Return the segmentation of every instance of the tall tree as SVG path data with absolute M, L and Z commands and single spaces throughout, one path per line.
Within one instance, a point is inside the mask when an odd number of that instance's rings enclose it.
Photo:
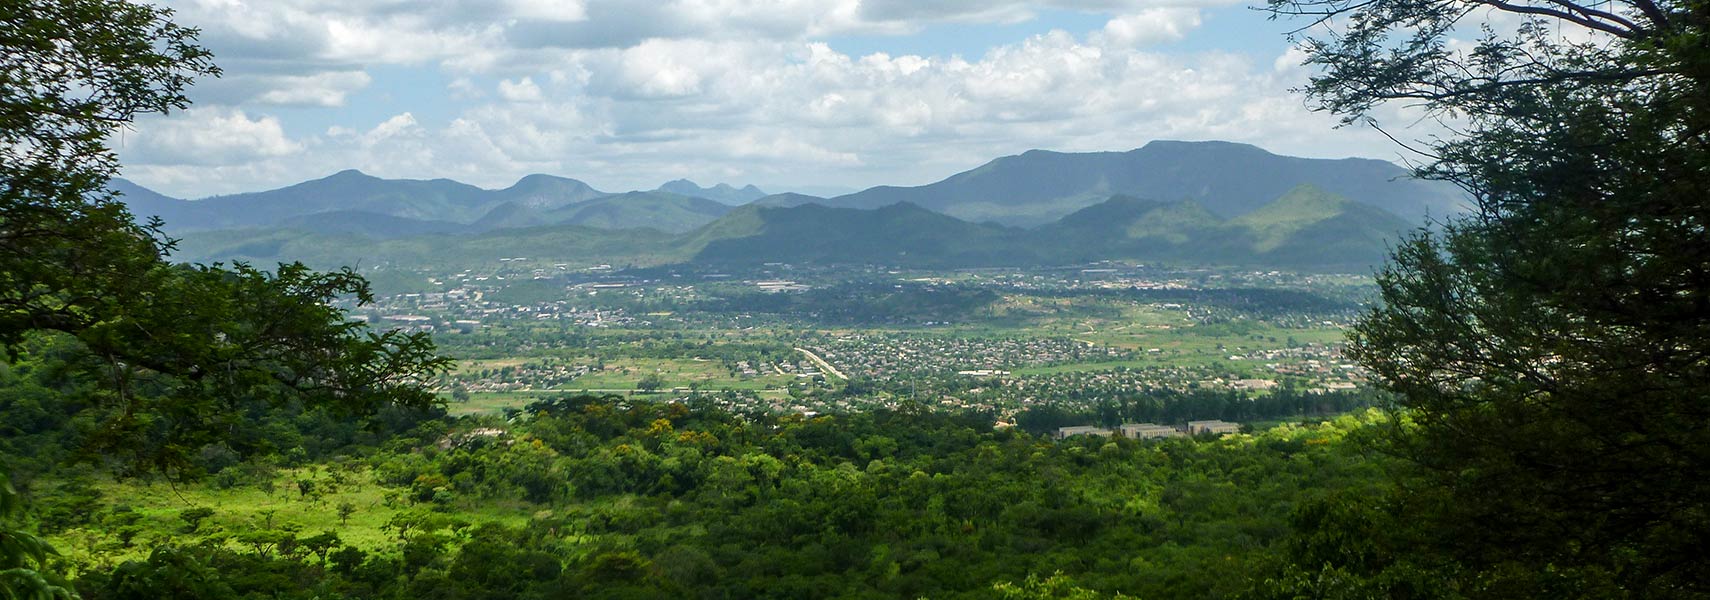
M 1455 565 L 1461 593 L 1676 596 L 1710 593 L 1710 566 L 1697 553 L 1710 545 L 1710 230 L 1710 50 L 1710 5 L 1699 0 L 1583 2 L 1539 0 L 1270 0 L 1274 14 L 1310 18 L 1299 39 L 1317 73 L 1305 90 L 1321 107 L 1353 122 L 1373 122 L 1380 106 L 1401 104 L 1439 119 L 1450 134 L 1419 143 L 1419 176 L 1454 181 L 1467 191 L 1473 210 L 1399 246 L 1378 279 L 1384 302 L 1356 326 L 1351 353 L 1400 394 L 1403 421 L 1392 447 L 1412 460 L 1424 482 L 1405 504 L 1431 507 L 1426 522 L 1443 560 Z
M 155 223 L 137 223 L 106 184 L 120 167 L 107 139 L 141 115 L 187 108 L 186 91 L 196 78 L 218 75 L 207 50 L 195 44 L 197 31 L 172 23 L 170 10 L 118 0 L 16 0 L 0 10 L 0 344 L 13 358 L 46 340 L 83 348 L 82 374 L 101 385 L 72 405 L 97 457 L 120 456 L 139 469 L 180 467 L 203 445 L 229 437 L 231 425 L 255 407 L 295 403 L 360 414 L 390 405 L 427 406 L 434 400 L 418 383 L 446 366 L 425 334 L 375 333 L 349 321 L 330 303 L 341 298 L 372 299 L 366 282 L 351 270 L 321 275 L 294 263 L 269 274 L 244 265 L 182 266 L 165 259 L 172 246 Z

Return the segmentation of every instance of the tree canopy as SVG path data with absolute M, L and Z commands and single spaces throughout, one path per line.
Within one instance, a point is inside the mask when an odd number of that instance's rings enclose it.
M 330 302 L 347 297 L 371 301 L 367 283 L 353 271 L 319 274 L 298 265 L 281 265 L 273 274 L 244 265 L 174 265 L 167 258 L 173 243 L 160 234 L 158 223 L 138 223 L 106 184 L 121 168 L 107 140 L 139 116 L 187 108 L 187 90 L 196 78 L 219 75 L 208 51 L 196 44 L 196 30 L 173 24 L 170 10 L 116 0 L 39 0 L 12 5 L 0 22 L 0 195 L 0 343 L 14 359 L 54 340 L 71 339 L 83 352 L 70 365 L 95 385 L 73 405 L 95 456 L 125 458 L 132 468 L 172 468 L 203 446 L 221 439 L 246 407 L 298 402 L 360 415 L 390 404 L 428 406 L 434 399 L 418 383 L 446 366 L 425 334 L 375 333 L 346 319 Z
M 1456 182 L 1469 193 L 1473 210 L 1399 246 L 1379 278 L 1384 303 L 1358 324 L 1350 353 L 1400 393 L 1401 421 L 1390 447 L 1420 467 L 1408 501 L 1427 521 L 1440 567 L 1461 593 L 1680 596 L 1710 592 L 1710 572 L 1694 550 L 1710 543 L 1710 403 L 1710 234 L 1706 230 L 1710 182 L 1710 54 L 1703 50 L 1710 4 L 1640 0 L 1591 4 L 1549 0 L 1272 0 L 1274 13 L 1313 19 L 1300 32 L 1308 63 L 1320 69 L 1305 90 L 1319 107 L 1352 122 L 1374 122 L 1380 107 L 1399 103 L 1437 119 L 1450 133 L 1415 146 L 1424 158 L 1417 175 Z

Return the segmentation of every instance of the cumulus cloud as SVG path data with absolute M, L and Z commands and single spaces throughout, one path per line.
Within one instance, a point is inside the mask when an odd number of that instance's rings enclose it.
M 517 81 L 503 80 L 498 83 L 498 93 L 502 99 L 513 102 L 538 102 L 544 99 L 542 90 L 533 81 L 531 77 L 524 77 Z
M 220 108 L 195 108 L 183 112 L 174 117 L 150 119 L 139 124 L 133 132 L 122 134 L 116 143 L 130 163 L 145 165 L 177 164 L 200 165 L 219 165 L 280 158 L 292 155 L 302 149 L 301 144 L 288 138 L 278 119 L 270 116 L 252 118 L 240 110 Z
M 478 2 L 189 0 L 185 14 L 231 21 L 199 22 L 214 39 L 246 43 L 226 71 L 240 75 L 212 103 L 243 106 L 150 121 L 121 150 L 133 177 L 190 196 L 282 185 L 352 167 L 390 177 L 453 177 L 481 185 L 502 186 L 529 172 L 546 172 L 581 178 L 609 190 L 651 188 L 663 177 L 708 173 L 727 180 L 849 186 L 925 183 L 1000 155 L 1038 148 L 1076 151 L 1129 149 L 1155 139 L 1231 139 L 1304 155 L 1384 155 L 1390 144 L 1371 131 L 1331 130 L 1332 118 L 1311 113 L 1287 89 L 1303 81 L 1296 55 L 1170 52 L 1167 46 L 1200 28 L 1204 8 L 1224 0 L 1048 0 L 1042 3 L 990 2 L 898 3 L 846 0 L 671 0 L 643 4 L 598 0 L 570 4 L 497 0 Z M 937 20 L 988 21 L 1018 18 L 1041 8 L 1093 10 L 1109 16 L 1102 28 L 1081 32 L 1055 31 L 992 47 L 978 57 L 842 53 L 819 37 L 838 32 L 904 31 Z M 396 90 L 431 98 L 438 108 L 413 110 L 408 97 L 384 118 L 287 137 L 278 119 L 256 115 L 255 104 L 340 106 L 351 92 L 376 85 L 366 71 L 380 65 L 401 65 L 446 76 L 435 90 Z M 218 141 L 248 137 L 243 149 L 221 147 Z M 277 18 L 267 23 L 235 23 L 238 18 Z
M 254 102 L 262 104 L 295 105 L 306 105 L 326 107 L 340 107 L 346 104 L 347 95 L 368 86 L 373 79 L 363 71 L 330 71 L 308 75 L 295 75 L 264 79 L 266 89 L 253 97 Z
M 1102 39 L 1122 46 L 1137 46 L 1179 41 L 1201 24 L 1199 9 L 1188 7 L 1158 7 L 1111 19 L 1102 30 Z

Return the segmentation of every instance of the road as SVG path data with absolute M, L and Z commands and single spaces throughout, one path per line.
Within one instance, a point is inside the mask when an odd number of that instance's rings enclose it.
M 834 367 L 811 351 L 804 348 L 797 347 L 796 350 L 804 354 L 810 361 L 814 363 L 824 372 L 840 379 L 847 380 L 848 378 Z

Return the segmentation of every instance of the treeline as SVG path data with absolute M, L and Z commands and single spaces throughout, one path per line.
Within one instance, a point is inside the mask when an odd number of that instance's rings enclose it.
M 67 335 L 38 335 L 18 347 L 12 361 L 0 364 L 0 459 L 9 469 L 14 484 L 28 491 L 38 477 L 62 474 L 73 465 L 83 472 L 91 468 L 127 474 L 164 469 L 181 478 L 223 477 L 224 482 L 256 460 L 280 467 L 324 461 L 365 448 L 379 447 L 399 435 L 445 416 L 443 408 L 382 407 L 372 415 L 356 420 L 327 406 L 307 406 L 298 399 L 271 397 L 263 394 L 225 399 L 220 413 L 207 416 L 218 421 L 219 439 L 187 447 L 168 422 L 122 429 L 95 425 L 123 418 L 124 406 L 111 406 L 110 371 L 91 369 L 90 363 L 100 361 Z M 135 395 L 163 394 L 156 383 L 139 377 L 129 382 Z M 121 444 L 130 448 L 130 456 L 100 451 Z M 160 462 L 159 456 L 171 456 L 171 463 Z
M 1349 318 L 1359 314 L 1368 299 L 1356 292 L 1326 293 L 1334 290 L 1329 288 L 1311 291 L 1273 287 L 1249 287 L 1227 288 L 1204 287 L 1192 289 L 1153 289 L 1143 288 L 1111 289 L 1017 290 L 1030 294 L 1045 297 L 1079 298 L 1086 297 L 1106 297 L 1121 298 L 1144 303 L 1177 303 L 1208 311 L 1213 318 L 1228 319 L 1236 316 L 1267 319 L 1283 319 L 1302 316 L 1321 318 Z
M 1324 417 L 1387 404 L 1387 394 L 1371 389 L 1322 392 L 1305 392 L 1291 386 L 1285 386 L 1267 394 L 1257 395 L 1225 390 L 1150 390 L 1107 397 L 1088 404 L 1059 403 L 1029 408 L 1017 414 L 1016 425 L 1032 433 L 1043 435 L 1065 426 L 1094 425 L 1113 427 L 1123 423 L 1145 422 L 1174 425 L 1188 421 L 1218 419 L 1232 421 L 1270 420 L 1306 416 Z

